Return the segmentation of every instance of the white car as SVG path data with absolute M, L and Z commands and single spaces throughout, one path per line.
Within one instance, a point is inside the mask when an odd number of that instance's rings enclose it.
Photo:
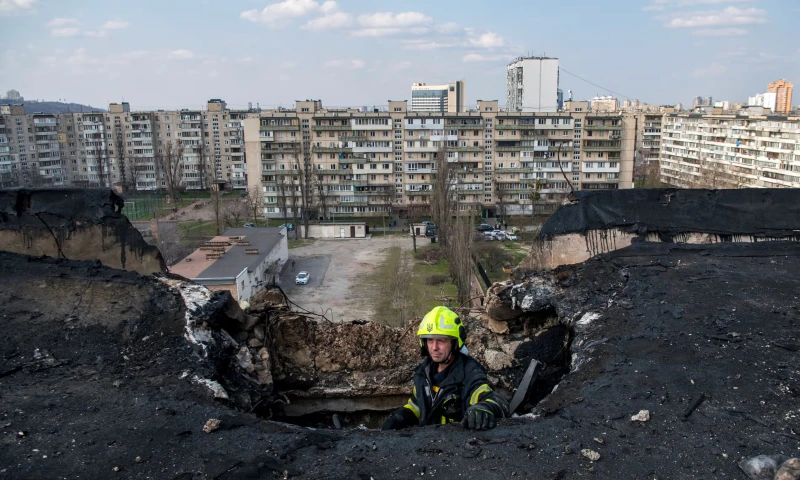
M 295 281 L 296 285 L 305 285 L 308 283 L 310 276 L 308 272 L 303 271 L 298 274 Z
M 505 234 L 502 230 L 495 229 L 495 230 L 484 232 L 485 239 L 492 240 L 496 240 L 501 241 L 505 239 Z
M 506 231 L 505 233 L 505 237 L 507 240 L 516 241 L 517 239 L 517 235 L 509 231 Z

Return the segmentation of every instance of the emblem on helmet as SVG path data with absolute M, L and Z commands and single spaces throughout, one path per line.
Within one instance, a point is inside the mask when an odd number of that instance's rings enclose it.
M 427 331 L 430 332 L 432 331 L 434 327 L 432 322 L 428 322 L 427 326 L 426 327 Z

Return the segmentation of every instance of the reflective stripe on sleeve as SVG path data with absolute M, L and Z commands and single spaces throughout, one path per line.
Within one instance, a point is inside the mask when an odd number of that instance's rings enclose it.
M 470 399 L 470 405 L 476 405 L 480 400 L 480 395 L 484 393 L 488 393 L 493 391 L 488 384 L 482 384 L 471 394 Z
M 407 403 L 403 407 L 409 409 L 417 418 L 418 419 L 420 418 L 420 414 L 418 406 L 414 403 L 412 399 L 409 399 Z

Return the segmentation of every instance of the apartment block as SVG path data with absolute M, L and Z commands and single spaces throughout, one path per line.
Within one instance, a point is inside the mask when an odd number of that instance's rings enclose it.
M 166 188 L 165 170 L 170 162 L 167 157 L 173 153 L 172 163 L 179 162 L 178 173 L 182 187 L 186 189 L 207 189 L 213 185 L 225 189 L 243 189 L 247 188 L 243 121 L 250 110 L 228 110 L 223 100 L 211 99 L 205 109 L 170 111 L 131 111 L 129 103 L 111 103 L 107 112 L 85 112 L 50 115 L 46 114 L 24 114 L 23 105 L 4 105 L 0 114 L 0 185 L 107 186 L 119 186 L 129 190 L 150 191 Z
M 559 62 L 558 58 L 540 57 L 522 57 L 509 64 L 507 68 L 507 88 L 506 109 L 510 111 L 541 112 L 553 112 L 558 111 L 560 106 L 559 81 Z
M 657 162 L 660 156 L 663 114 L 651 112 L 642 112 L 637 114 L 637 129 L 636 154 L 638 162 L 646 163 Z
M 319 100 L 298 101 L 294 110 L 270 110 L 248 117 L 244 122 L 249 187 L 264 191 L 266 217 L 294 216 L 305 209 L 320 218 L 333 219 L 349 216 L 380 216 L 390 213 L 404 214 L 417 205 L 426 206 L 433 190 L 437 154 L 446 155 L 453 174 L 453 190 L 457 197 L 459 210 L 494 216 L 500 207 L 508 214 L 532 213 L 532 193 L 538 192 L 537 208 L 543 211 L 554 209 L 571 190 L 631 188 L 636 129 L 636 119 L 632 114 L 587 112 L 588 102 L 567 102 L 570 111 L 538 113 L 500 110 L 497 101 L 478 101 L 478 110 L 462 112 L 426 112 L 408 111 L 406 102 L 390 102 L 387 111 L 360 112 L 354 109 L 325 109 Z
M 411 95 L 411 106 L 413 111 L 430 112 L 446 112 L 455 113 L 465 111 L 465 81 L 461 80 L 448 84 L 440 85 L 428 85 L 424 83 L 416 83 L 412 84 Z
M 782 79 L 769 83 L 767 90 L 768 93 L 775 93 L 776 95 L 774 112 L 788 115 L 792 109 L 792 104 L 793 84 Z
M 681 114 L 666 114 L 663 119 L 660 166 L 661 181 L 670 185 L 687 188 L 717 188 L 800 187 L 800 117 L 775 115 Z

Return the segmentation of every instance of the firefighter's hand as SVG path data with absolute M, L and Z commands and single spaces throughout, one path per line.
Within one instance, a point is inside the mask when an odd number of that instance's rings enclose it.
M 393 412 L 386 420 L 380 430 L 396 430 L 401 429 L 407 427 L 406 422 L 402 415 L 398 414 L 397 412 Z
M 480 430 L 485 430 L 493 428 L 496 426 L 496 422 L 495 417 L 491 410 L 482 404 L 479 403 L 468 408 L 462 421 L 462 425 L 467 429 Z

